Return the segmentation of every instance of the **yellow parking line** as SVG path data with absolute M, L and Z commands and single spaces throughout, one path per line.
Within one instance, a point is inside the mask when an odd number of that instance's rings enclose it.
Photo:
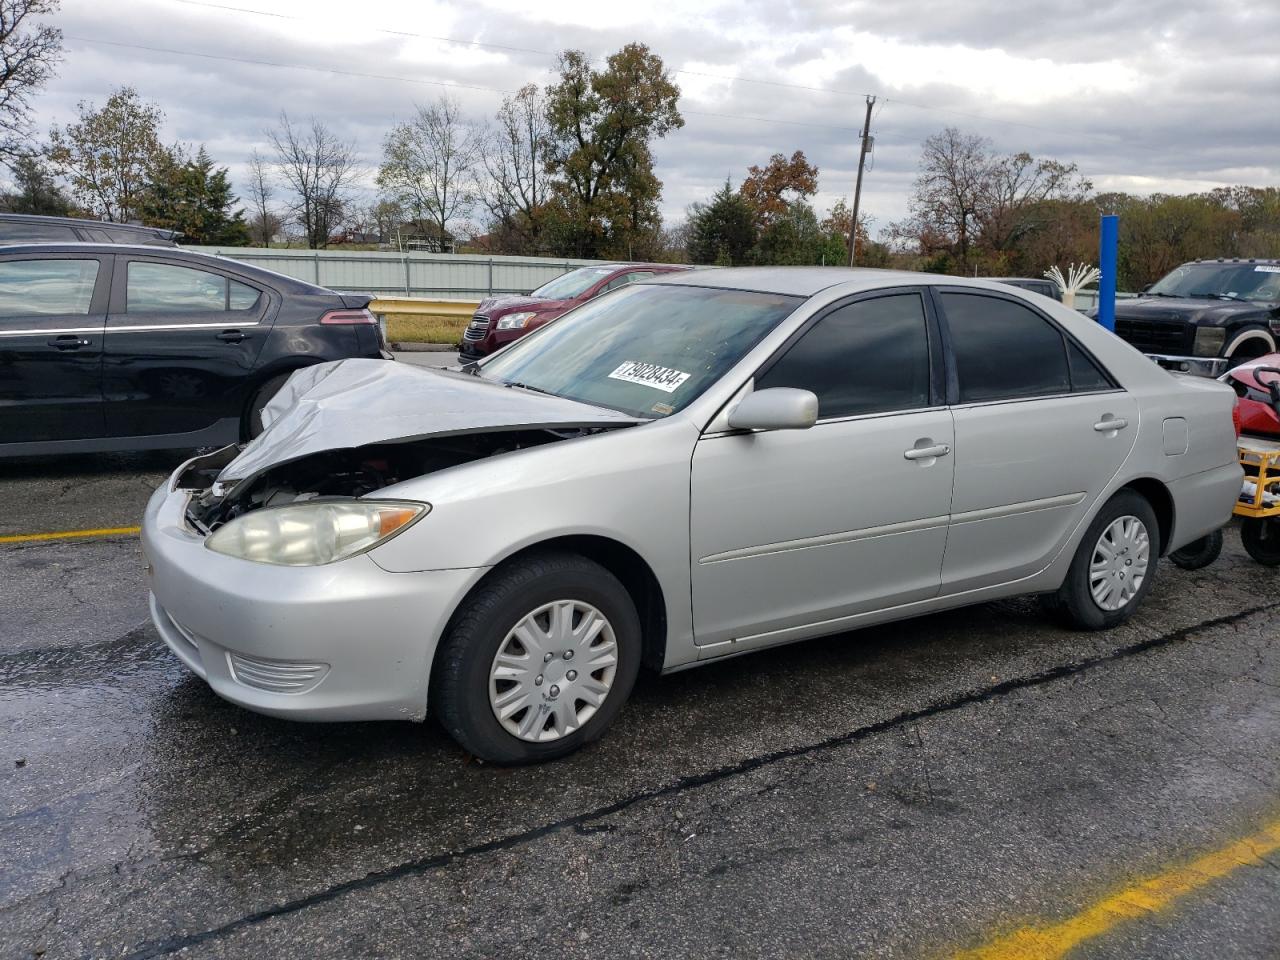
M 1264 858 L 1280 849 L 1280 819 L 1275 819 L 1257 832 L 1183 865 L 1177 866 L 1118 890 L 1064 921 L 1050 925 L 1028 925 L 978 948 L 954 954 L 954 960 L 1057 960 L 1083 942 L 1102 935 L 1123 922 L 1162 912 L 1180 898 L 1247 865 L 1257 865 Z
M 0 544 L 31 542 L 139 534 L 141 526 L 130 527 L 107 528 L 30 534 L 0 536 Z

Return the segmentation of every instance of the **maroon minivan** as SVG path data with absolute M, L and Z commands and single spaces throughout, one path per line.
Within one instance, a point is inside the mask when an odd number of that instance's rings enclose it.
M 478 307 L 462 338 L 459 357 L 467 362 L 481 358 L 590 299 L 626 284 L 664 273 L 691 269 L 688 265 L 666 264 L 603 264 L 580 268 L 564 274 L 536 289 L 528 296 L 507 295 L 487 298 Z

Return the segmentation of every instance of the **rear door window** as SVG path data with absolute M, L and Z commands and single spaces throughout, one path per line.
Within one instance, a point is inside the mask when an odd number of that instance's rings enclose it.
M 93 259 L 41 259 L 37 260 L 13 260 L 0 262 L 0 317 L 16 317 L 46 315 L 87 315 L 90 311 L 100 261 Z
M 792 387 L 812 391 L 819 399 L 819 418 L 826 419 L 883 412 L 911 410 L 929 406 L 930 364 L 927 322 L 921 295 L 913 292 L 862 300 L 838 308 L 820 319 L 778 361 L 756 380 L 755 388 Z
M 191 314 L 202 313 L 251 310 L 259 300 L 259 291 L 247 285 L 204 270 L 171 264 L 133 261 L 127 265 L 126 312 L 131 314 L 146 313 Z
M 980 294 L 945 292 L 940 295 L 950 333 L 959 384 L 960 403 L 983 402 L 1064 394 L 1072 389 L 1064 337 L 1054 325 L 1031 309 L 1014 301 Z

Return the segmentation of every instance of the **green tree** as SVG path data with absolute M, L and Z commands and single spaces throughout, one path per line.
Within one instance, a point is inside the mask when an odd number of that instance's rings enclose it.
M 847 246 L 844 237 L 824 230 L 811 206 L 803 200 L 794 200 L 787 205 L 783 213 L 774 216 L 771 222 L 761 234 L 755 253 L 756 261 L 763 264 L 794 265 L 843 265 L 848 263 Z
M 159 107 L 142 101 L 135 89 L 125 86 L 114 92 L 99 111 L 91 102 L 81 101 L 78 105 L 79 120 L 63 129 L 55 125 L 50 132 L 49 158 L 57 172 L 68 179 L 75 200 L 82 208 L 101 219 L 125 223 L 139 217 L 139 204 L 158 167 L 172 157 L 160 141 L 159 128 L 165 117 Z
M 20 156 L 13 162 L 14 190 L 4 195 L 3 202 L 6 210 L 13 213 L 55 216 L 67 216 L 72 214 L 72 204 L 55 180 L 40 156 L 28 153 Z
M 560 81 L 547 88 L 547 120 L 550 128 L 545 151 L 546 171 L 553 176 L 549 232 L 555 238 L 559 253 L 587 257 L 611 256 L 632 257 L 638 247 L 656 244 L 661 222 L 658 204 L 663 186 L 653 172 L 652 143 L 684 125 L 678 109 L 679 88 L 671 79 L 660 57 L 643 44 L 631 43 L 609 57 L 603 70 L 593 70 L 586 54 L 573 50 L 563 52 L 559 60 Z
M 139 211 L 144 222 L 149 225 L 180 231 L 184 243 L 225 246 L 247 246 L 250 241 L 249 230 L 241 209 L 234 209 L 238 198 L 233 194 L 226 167 L 217 168 L 202 145 L 194 158 L 166 157 L 159 162 L 139 206 Z
M 694 204 L 689 213 L 686 242 L 690 262 L 731 266 L 749 262 L 757 237 L 753 211 L 745 199 L 732 189 L 730 181 L 726 179 L 724 186 L 705 204 Z

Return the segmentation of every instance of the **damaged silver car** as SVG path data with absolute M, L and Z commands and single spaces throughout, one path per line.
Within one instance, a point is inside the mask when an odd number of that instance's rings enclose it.
M 669 672 L 778 644 L 1018 594 L 1042 594 L 1052 610 L 1081 628 L 1107 628 L 1129 617 L 1150 588 L 1159 556 L 1214 531 L 1228 519 L 1241 482 L 1232 426 L 1233 391 L 1218 382 L 1174 377 L 1077 312 L 996 283 L 890 272 L 771 268 L 691 272 L 631 286 L 587 304 L 484 361 L 453 372 L 350 359 L 299 370 L 266 408 L 259 438 L 185 463 L 150 500 L 143 525 L 155 625 L 170 648 L 220 696 L 258 712 L 307 720 L 424 719 L 430 707 L 466 750 L 498 763 L 558 757 L 601 735 L 626 701 L 641 665 Z

